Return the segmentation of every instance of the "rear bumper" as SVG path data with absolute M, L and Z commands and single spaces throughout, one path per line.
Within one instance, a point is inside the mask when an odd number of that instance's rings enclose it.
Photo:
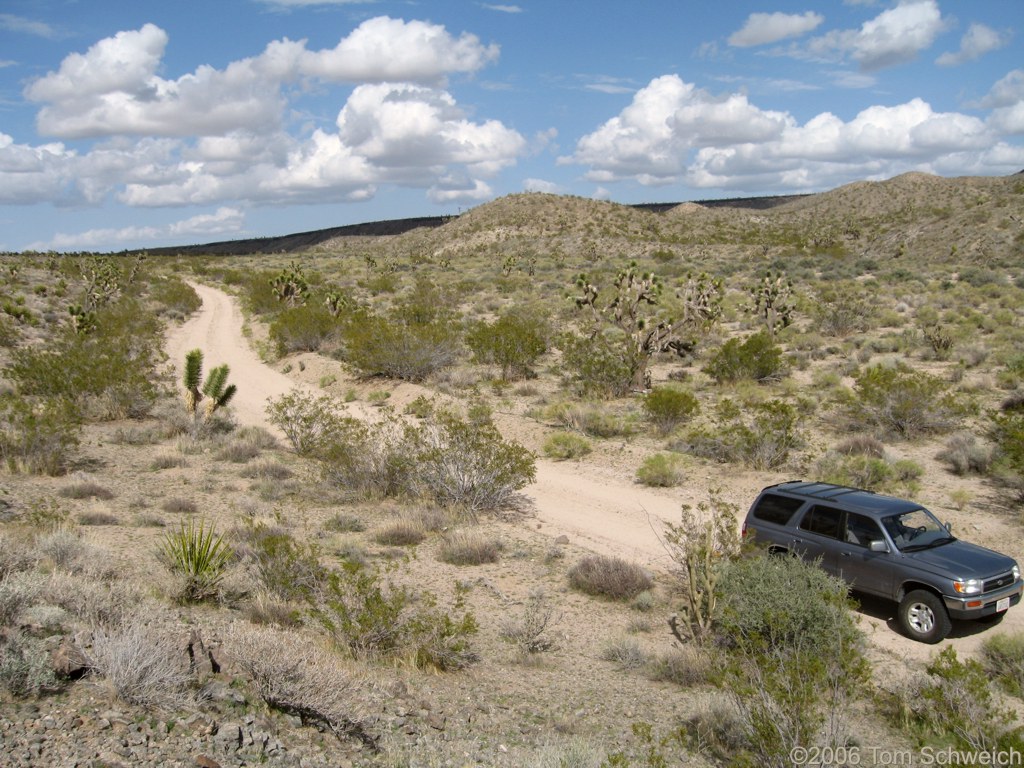
M 999 601 L 1009 598 L 1009 606 L 1017 605 L 1021 600 L 1021 596 L 1024 585 L 1021 580 L 1000 590 L 980 595 L 972 595 L 960 597 L 954 597 L 944 596 L 944 602 L 952 619 L 971 620 L 993 615 L 997 612 L 997 605 Z

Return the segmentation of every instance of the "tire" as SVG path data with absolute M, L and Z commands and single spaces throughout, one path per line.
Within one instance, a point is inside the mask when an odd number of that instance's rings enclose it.
M 900 603 L 898 610 L 898 620 L 901 628 L 912 639 L 928 644 L 935 644 L 947 637 L 952 628 L 951 619 L 941 599 L 931 592 L 924 590 L 915 590 L 906 595 Z

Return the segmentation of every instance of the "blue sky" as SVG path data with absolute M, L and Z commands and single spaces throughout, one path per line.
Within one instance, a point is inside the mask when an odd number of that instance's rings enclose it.
M 273 235 L 376 220 L 457 213 L 508 193 L 543 191 L 635 203 L 820 191 L 861 179 L 884 179 L 912 169 L 945 175 L 1006 175 L 1024 169 L 1024 3 L 1019 0 L 870 0 L 731 2 L 644 0 L 425 0 L 408 2 L 341 0 L 0 0 L 0 250 L 111 250 Z

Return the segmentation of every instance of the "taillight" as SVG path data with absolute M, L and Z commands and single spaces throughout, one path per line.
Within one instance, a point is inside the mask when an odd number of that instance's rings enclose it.
M 745 520 L 744 522 L 741 529 L 741 537 L 744 539 L 747 533 L 747 524 Z

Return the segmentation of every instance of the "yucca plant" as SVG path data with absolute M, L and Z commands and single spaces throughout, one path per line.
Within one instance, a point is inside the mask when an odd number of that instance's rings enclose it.
M 185 390 L 185 402 L 187 411 L 194 419 L 199 420 L 199 404 L 204 398 L 207 399 L 202 419 L 208 420 L 216 410 L 226 406 L 236 393 L 237 388 L 235 384 L 227 385 L 229 367 L 225 364 L 211 369 L 204 383 L 202 370 L 203 364 L 203 352 L 195 348 L 186 354 L 183 382 Z
M 186 602 L 198 602 L 215 596 L 233 556 L 233 551 L 220 534 L 216 534 L 213 526 L 201 521 L 197 526 L 193 520 L 187 524 L 183 523 L 177 531 L 166 533 L 158 549 L 158 558 L 174 574 L 183 577 L 184 583 L 181 593 L 181 599 Z

